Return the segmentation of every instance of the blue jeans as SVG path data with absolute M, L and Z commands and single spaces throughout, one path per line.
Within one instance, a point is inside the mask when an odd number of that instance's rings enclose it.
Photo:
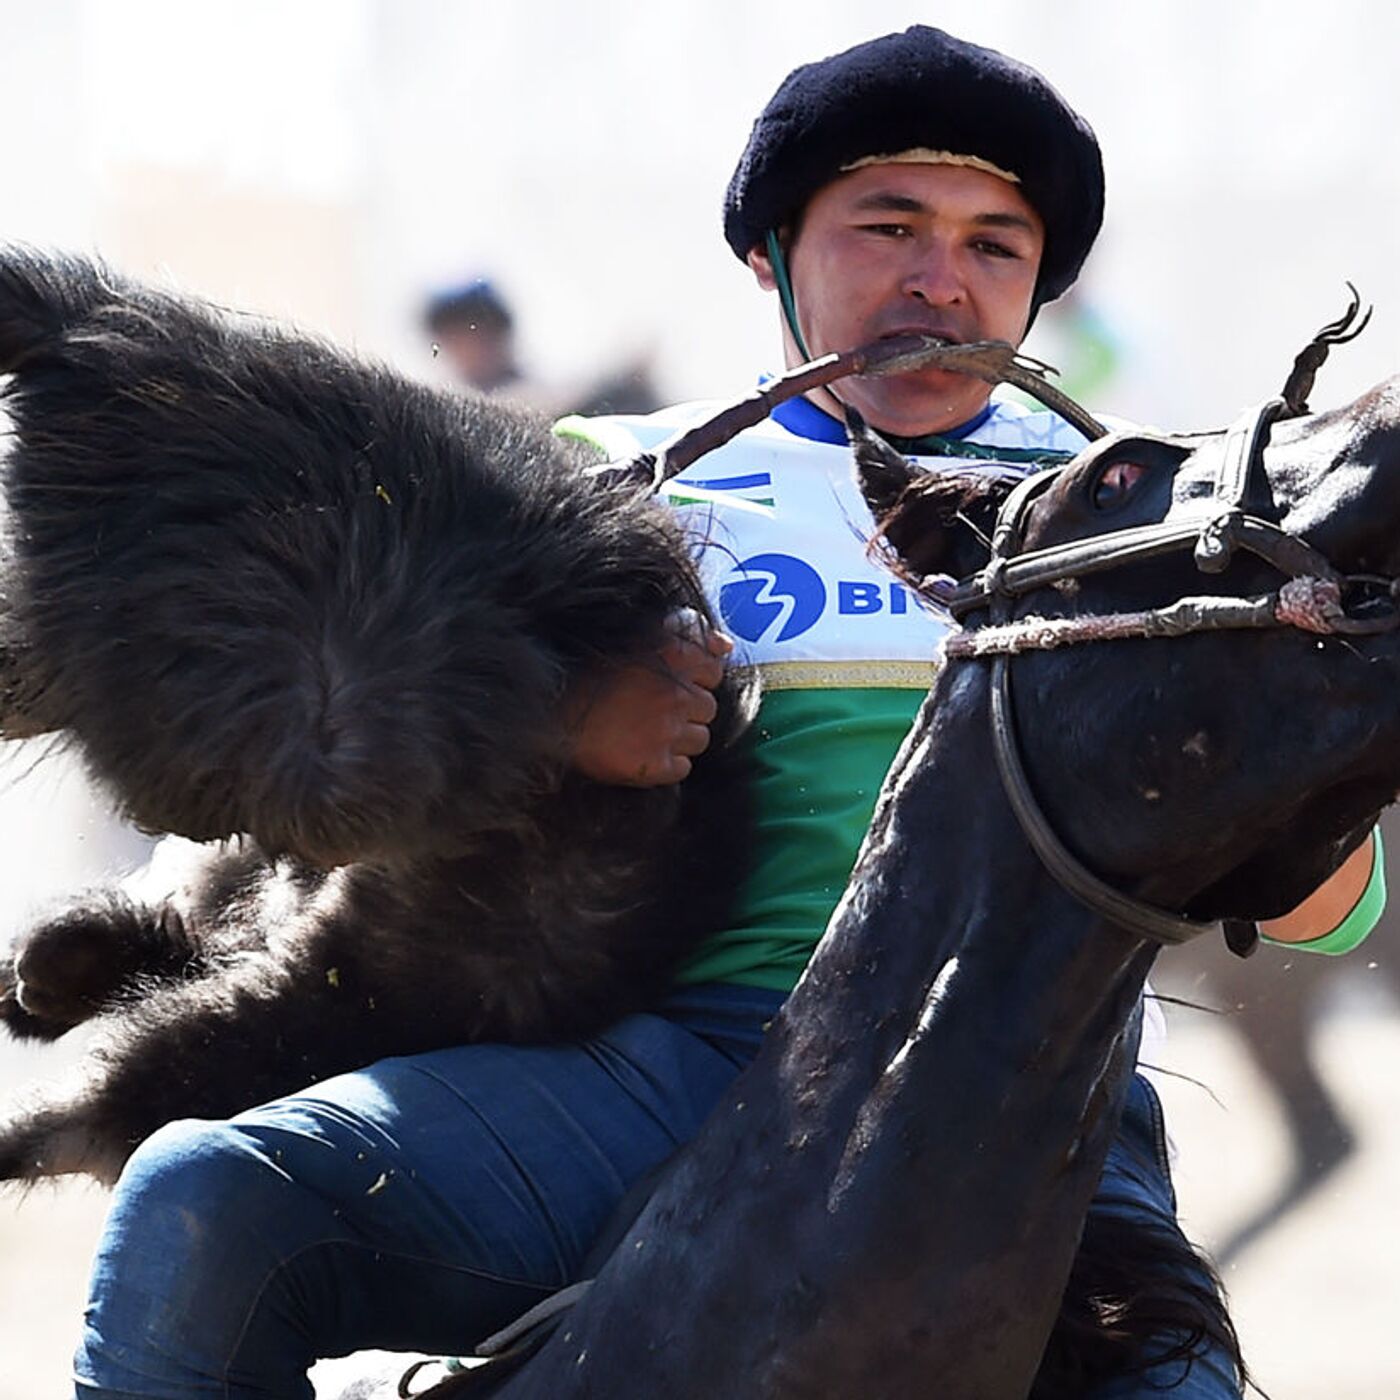
M 693 1136 L 738 1071 L 752 1058 L 781 995 L 736 985 L 685 989 L 654 1014 L 631 1016 L 586 1044 L 542 1047 L 471 1046 L 384 1061 L 220 1123 L 181 1121 L 159 1131 L 134 1154 L 118 1185 L 94 1269 L 84 1331 L 75 1362 L 78 1396 L 170 1400 L 199 1396 L 310 1400 L 306 1370 L 313 1360 L 367 1347 L 457 1354 L 577 1276 L 582 1261 L 630 1185 Z M 1140 1079 L 1105 1184 L 1156 1213 L 1171 1193 L 1156 1148 L 1155 1097 Z M 1196 1364 L 1174 1400 L 1223 1400 L 1238 1393 L 1223 1371 Z M 1154 1394 L 1139 1376 L 1131 1388 L 1108 1390 L 1095 1400 Z
M 1171 1182 L 1163 1114 L 1156 1092 L 1140 1074 L 1132 1081 L 1117 1135 L 1112 1143 L 1090 1213 L 1130 1218 L 1137 1224 L 1147 1223 L 1181 1234 L 1176 1219 L 1176 1197 Z M 1148 1400 L 1154 1396 L 1177 1400 L 1234 1400 L 1242 1394 L 1228 1357 L 1214 1349 L 1190 1362 L 1162 1362 L 1147 1372 L 1118 1378 L 1098 1386 L 1086 1400 Z

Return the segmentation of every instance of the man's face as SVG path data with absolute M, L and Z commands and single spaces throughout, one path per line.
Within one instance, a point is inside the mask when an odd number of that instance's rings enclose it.
M 913 332 L 934 334 L 961 343 L 999 338 L 1017 345 L 1026 329 L 1044 241 L 1043 223 L 1014 185 L 988 172 L 964 166 L 890 163 L 862 167 L 827 184 L 810 200 L 787 254 L 800 325 L 812 356 L 848 349 L 875 339 Z M 946 431 L 978 415 L 991 392 L 984 382 L 942 371 L 928 370 L 895 376 L 846 379 L 835 386 L 836 394 L 878 428 L 904 437 Z M 773 287 L 768 259 L 755 250 L 748 258 L 762 286 Z M 787 364 L 800 363 L 802 358 L 785 327 Z M 840 409 L 823 390 L 812 396 L 829 411 Z
M 515 366 L 511 331 L 462 323 L 446 325 L 436 332 L 433 338 L 438 350 L 461 383 L 488 392 L 499 387 L 513 376 Z

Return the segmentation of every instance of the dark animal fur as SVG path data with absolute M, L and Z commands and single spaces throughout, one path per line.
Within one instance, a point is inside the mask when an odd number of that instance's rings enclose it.
M 146 827 L 212 842 L 181 892 L 149 906 L 110 892 L 82 900 L 21 937 L 0 972 L 0 1019 L 14 1035 L 50 1038 L 95 1015 L 102 1029 L 78 1081 L 0 1119 L 0 1178 L 22 1179 L 80 1169 L 111 1179 L 137 1141 L 175 1116 L 219 1116 L 386 1055 L 487 1038 L 521 1041 L 579 1036 L 656 997 L 686 950 L 723 922 L 747 847 L 746 695 L 727 682 L 710 752 L 682 788 L 638 792 L 596 785 L 566 772 L 560 702 L 622 662 L 653 655 L 668 614 L 705 605 L 682 533 L 664 507 L 583 475 L 579 458 L 538 424 L 497 404 L 440 394 L 277 329 L 127 283 L 98 266 L 10 251 L 0 254 L 0 371 L 16 438 L 7 463 L 7 554 L 0 577 L 0 735 L 63 734 L 129 817 Z M 1099 1248 L 1091 1231 L 1039 1397 L 1066 1393 L 1059 1381 L 1130 1364 L 1153 1309 L 1100 1328 L 1105 1288 L 1153 1289 L 1112 1271 L 1121 1240 Z M 1229 1334 L 1218 1298 L 1190 1300 L 1165 1315 L 1188 1336 Z M 1168 1238 L 1140 1241 L 1146 1274 L 1183 1261 L 1183 1247 Z
M 580 457 L 533 420 L 482 400 L 440 394 L 281 331 L 122 282 L 101 268 L 10 253 L 0 263 L 0 365 L 16 439 L 6 467 L 11 552 L 4 584 L 4 734 L 62 731 L 135 822 L 202 840 L 248 834 L 252 848 L 212 851 L 177 904 L 145 907 L 109 895 L 68 910 L 21 938 L 0 978 L 0 1016 L 17 1035 L 50 1036 L 103 1009 L 103 1034 L 80 1099 L 13 1118 L 0 1134 L 0 1176 L 26 1177 L 79 1167 L 110 1177 L 135 1143 L 173 1116 L 219 1116 L 385 1055 L 486 1038 L 519 1041 L 582 1035 L 655 998 L 680 956 L 723 921 L 745 848 L 743 695 L 728 683 L 712 749 L 683 788 L 645 791 L 598 786 L 566 772 L 560 704 L 620 663 L 653 656 L 667 614 L 704 605 L 683 535 L 664 506 L 587 478 Z

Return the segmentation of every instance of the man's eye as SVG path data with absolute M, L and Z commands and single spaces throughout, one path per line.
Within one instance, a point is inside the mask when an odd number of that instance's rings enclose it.
M 1090 489 L 1090 497 L 1095 509 L 1111 509 L 1124 503 L 1135 487 L 1149 472 L 1148 466 L 1132 460 L 1121 460 L 1108 463 L 1099 472 Z
M 1006 244 L 991 240 L 979 240 L 976 246 L 982 252 L 997 258 L 1012 259 L 1018 259 L 1022 256 L 1019 251 Z
M 903 237 L 908 236 L 909 230 L 907 226 L 898 224 L 886 223 L 875 223 L 862 226 L 864 231 L 890 237 Z

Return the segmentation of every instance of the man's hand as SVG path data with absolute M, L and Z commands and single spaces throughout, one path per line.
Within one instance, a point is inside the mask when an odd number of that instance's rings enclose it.
M 669 624 L 670 636 L 652 662 L 628 664 L 589 678 L 574 687 L 565 703 L 570 765 L 584 776 L 613 785 L 648 787 L 678 783 L 689 775 L 694 757 L 704 752 L 709 742 L 709 725 L 718 711 L 713 693 L 722 679 L 725 659 L 734 648 L 730 638 L 705 626 L 692 614 L 683 614 Z

